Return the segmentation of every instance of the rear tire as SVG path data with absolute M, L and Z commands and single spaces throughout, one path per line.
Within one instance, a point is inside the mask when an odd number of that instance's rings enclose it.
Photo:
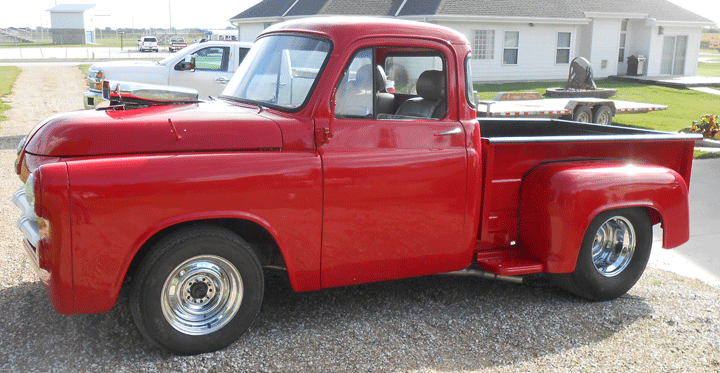
M 262 300 L 264 284 L 261 266 L 252 248 L 241 238 L 231 231 L 211 226 L 197 226 L 178 231 L 160 240 L 140 266 L 133 282 L 130 297 L 130 309 L 136 324 L 143 335 L 153 342 L 173 352 L 181 354 L 195 354 L 215 351 L 232 343 L 246 331 L 258 314 Z
M 577 122 L 588 123 L 592 122 L 593 116 L 592 111 L 589 106 L 581 105 L 575 108 L 573 115 L 573 120 Z
M 605 211 L 593 219 L 586 232 L 578 257 L 575 271 L 571 273 L 553 275 L 554 282 L 563 289 L 586 299 L 597 301 L 612 300 L 624 294 L 631 289 L 640 278 L 646 267 L 650 254 L 652 242 L 652 227 L 650 219 L 644 210 L 630 208 Z
M 612 111 L 607 105 L 601 105 L 594 109 L 593 122 L 595 123 L 604 125 L 608 125 L 612 124 L 612 120 L 613 116 Z

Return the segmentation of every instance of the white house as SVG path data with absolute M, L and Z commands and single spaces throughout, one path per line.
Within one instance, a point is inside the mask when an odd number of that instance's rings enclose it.
M 86 44 L 95 42 L 95 27 L 90 16 L 84 13 L 88 10 L 94 7 L 94 4 L 62 4 L 49 9 L 51 21 L 51 32 L 53 40 L 53 44 Z
M 638 57 L 637 74 L 650 76 L 673 75 L 696 75 L 702 27 L 716 25 L 709 20 L 665 0 L 364 0 L 264 0 L 229 20 L 237 26 L 240 41 L 251 41 L 268 26 L 286 20 L 311 16 L 348 15 L 361 15 L 402 18 L 439 24 L 456 30 L 466 35 L 473 48 L 473 78 L 475 82 L 494 82 L 540 80 L 562 80 L 568 77 L 569 64 L 574 57 L 581 56 L 590 60 L 596 78 L 628 74 L 628 56 Z

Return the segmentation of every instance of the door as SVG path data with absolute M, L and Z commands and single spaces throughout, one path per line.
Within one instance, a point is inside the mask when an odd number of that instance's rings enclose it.
M 179 66 L 182 61 L 178 62 L 174 69 L 170 71 L 168 84 L 172 86 L 176 86 L 192 88 L 198 90 L 200 99 L 207 99 L 208 95 L 216 97 L 220 95 L 233 74 L 229 69 L 230 57 L 230 47 L 209 46 L 198 50 L 192 54 L 195 58 L 195 67 L 194 71 L 180 71 Z
M 661 66 L 661 74 L 668 75 L 684 75 L 685 59 L 686 61 L 687 44 L 688 36 L 667 36 L 664 38 L 664 42 Z
M 387 113 L 377 113 L 376 92 L 384 92 L 387 85 L 378 75 L 375 48 L 364 48 L 355 53 L 336 89 L 336 105 L 331 137 L 327 143 L 318 146 L 322 159 L 324 174 L 324 203 L 322 253 L 322 287 L 330 287 L 415 276 L 457 269 L 458 263 L 466 261 L 468 242 L 462 239 L 466 199 L 467 167 L 464 129 L 452 114 L 441 114 L 442 119 L 418 118 L 398 119 Z M 430 59 L 442 61 L 440 68 L 447 77 L 444 59 L 438 56 Z M 413 86 L 411 68 L 405 68 L 411 77 L 403 86 Z M 420 49 L 417 53 L 425 59 L 431 51 Z M 395 94 L 397 102 L 409 97 Z

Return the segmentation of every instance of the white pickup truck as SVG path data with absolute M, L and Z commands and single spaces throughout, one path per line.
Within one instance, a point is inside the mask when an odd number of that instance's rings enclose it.
M 84 94 L 84 108 L 92 108 L 104 101 L 102 94 L 103 81 L 125 81 L 139 83 L 185 87 L 197 90 L 201 99 L 205 99 L 209 96 L 219 96 L 243 59 L 253 43 L 230 41 L 208 41 L 192 44 L 158 62 L 152 61 L 115 61 L 96 63 L 90 67 L 87 79 L 88 90 Z

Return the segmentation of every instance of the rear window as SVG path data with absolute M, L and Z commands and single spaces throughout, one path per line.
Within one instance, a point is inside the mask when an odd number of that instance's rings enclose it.
M 182 38 L 173 38 L 172 37 L 171 42 L 184 42 L 184 39 Z
M 157 39 L 154 37 L 148 37 L 143 39 L 145 40 L 143 41 L 148 42 L 157 42 Z

